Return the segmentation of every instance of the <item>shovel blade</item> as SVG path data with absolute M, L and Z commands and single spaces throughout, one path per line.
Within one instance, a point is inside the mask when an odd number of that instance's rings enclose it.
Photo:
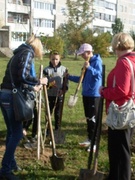
M 97 171 L 96 171 L 95 175 L 93 170 L 85 169 L 81 169 L 80 172 L 79 176 L 79 180 L 103 180 L 105 178 L 105 174 L 101 172 Z
M 77 102 L 78 98 L 78 96 L 72 95 L 71 94 L 68 102 L 68 107 L 71 108 L 75 106 Z
M 64 159 L 62 157 L 58 157 L 55 155 L 54 155 L 50 157 L 51 165 L 53 170 L 57 171 L 60 170 L 64 170 Z

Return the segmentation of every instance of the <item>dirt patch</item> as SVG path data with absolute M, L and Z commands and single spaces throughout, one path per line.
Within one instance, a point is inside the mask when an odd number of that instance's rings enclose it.
M 20 164 L 22 159 L 24 163 L 24 161 L 29 161 L 36 160 L 37 158 L 37 146 L 34 146 L 34 148 L 28 149 L 24 147 L 24 145 L 26 142 L 21 141 L 19 145 L 16 150 L 15 155 L 18 162 L 19 160 Z M 42 150 L 40 156 L 40 160 L 41 162 L 46 164 L 47 162 L 47 165 L 50 161 L 50 156 L 52 156 L 52 151 L 51 147 L 44 147 L 44 153 Z M 4 152 L 5 152 L 5 143 L 6 142 L 2 141 L 0 143 L 0 161 L 2 160 Z

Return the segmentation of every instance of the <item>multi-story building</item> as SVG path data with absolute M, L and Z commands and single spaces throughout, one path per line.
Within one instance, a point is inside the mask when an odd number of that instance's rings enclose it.
M 17 47 L 18 45 L 26 40 L 29 33 L 34 32 L 38 36 L 41 34 L 47 36 L 52 36 L 54 32 L 58 27 L 61 23 L 65 23 L 67 20 L 67 16 L 65 16 L 67 9 L 66 0 L 58 0 L 60 1 L 52 0 L 0 0 L 0 28 L 7 26 L 9 27 L 10 34 L 9 47 L 13 49 Z M 94 18 L 90 26 L 90 27 L 94 29 L 98 29 L 103 32 L 108 32 L 106 31 L 112 32 L 112 23 L 114 23 L 116 17 L 121 19 L 124 25 L 124 32 L 128 32 L 135 29 L 135 0 L 95 0 L 93 4 L 94 12 Z M 0 47 L 1 45 L 3 43 L 0 43 Z
M 124 25 L 124 31 L 126 32 L 135 31 L 135 0 L 117 0 L 117 18 L 120 18 Z
M 112 32 L 112 27 L 111 29 L 112 23 L 114 23 L 116 16 L 117 4 L 116 0 L 95 0 L 94 3 L 94 16 L 93 23 L 92 21 L 93 27 L 94 29 L 98 29 L 102 32 L 108 32 L 106 31 Z

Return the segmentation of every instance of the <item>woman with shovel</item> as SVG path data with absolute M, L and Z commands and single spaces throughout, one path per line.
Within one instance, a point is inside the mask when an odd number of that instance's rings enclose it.
M 34 65 L 34 58 L 37 57 L 42 58 L 42 53 L 43 47 L 41 42 L 39 38 L 38 38 L 33 34 L 32 34 L 25 43 L 21 44 L 19 47 L 14 50 L 13 54 L 14 54 L 13 58 L 11 58 L 7 66 L 4 77 L 3 78 L 0 91 L 0 108 L 1 108 L 5 123 L 7 129 L 6 131 L 5 150 L 1 163 L 0 175 L 0 179 L 16 180 L 19 179 L 13 172 L 14 171 L 19 170 L 18 167 L 15 156 L 15 152 L 18 145 L 23 136 L 23 126 L 22 122 L 15 119 L 15 112 L 13 108 L 13 94 L 12 89 L 13 89 L 11 81 L 10 72 L 13 74 L 13 79 L 16 87 L 18 88 L 22 88 L 24 84 L 26 85 L 27 83 L 28 88 L 32 86 L 33 86 L 33 90 L 36 91 L 43 87 L 41 86 L 44 84 L 46 85 L 48 81 L 47 78 L 41 78 L 33 77 Z
M 87 151 L 89 152 L 91 148 L 91 141 L 93 137 L 95 126 L 96 124 L 98 111 L 100 99 L 100 95 L 98 90 L 102 83 L 102 60 L 99 54 L 97 54 L 93 55 L 93 49 L 91 45 L 86 43 L 83 43 L 76 54 L 81 55 L 84 60 L 85 60 L 83 70 L 85 67 L 85 72 L 84 77 L 82 83 L 82 89 L 83 103 L 85 115 L 87 123 L 87 132 L 88 136 L 86 140 L 83 142 L 78 144 L 83 147 L 88 147 Z M 73 76 L 69 75 L 68 78 L 70 80 L 74 82 L 78 83 L 80 79 L 80 76 Z M 96 145 L 94 145 L 94 152 L 96 149 Z

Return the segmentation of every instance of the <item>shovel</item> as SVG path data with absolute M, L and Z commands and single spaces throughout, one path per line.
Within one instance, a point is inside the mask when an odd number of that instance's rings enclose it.
M 37 132 L 37 158 L 39 161 L 40 157 L 40 151 L 41 151 L 40 147 L 41 143 L 40 145 L 41 139 L 40 140 L 41 136 L 41 132 L 42 134 L 41 129 L 41 104 L 42 94 L 42 90 L 39 91 L 38 107 L 38 117 Z M 40 65 L 40 78 L 42 78 L 43 72 L 43 65 Z M 42 147 L 43 149 L 43 145 L 42 143 Z
M 83 67 L 79 81 L 76 89 L 74 95 L 70 95 L 70 97 L 68 103 L 68 107 L 71 108 L 75 106 L 77 102 L 78 98 L 78 92 L 80 88 L 81 84 L 83 80 L 86 69 L 87 68 Z M 88 61 L 88 60 L 87 59 L 87 61 Z
M 54 138 L 54 134 L 53 131 L 51 118 L 49 105 L 48 96 L 47 92 L 46 85 L 43 86 L 44 91 L 46 106 L 47 110 L 48 122 L 50 130 L 50 132 L 52 143 L 52 156 L 50 158 L 52 169 L 56 171 L 60 170 L 64 170 L 64 159 L 62 157 L 58 157 L 56 153 L 56 147 Z
M 101 131 L 102 120 L 103 106 L 103 100 L 104 100 L 102 97 L 100 101 L 98 115 L 96 125 L 94 132 L 94 133 L 91 143 L 91 147 L 88 160 L 88 169 L 81 169 L 80 172 L 79 176 L 79 180 L 103 180 L 105 178 L 105 174 L 103 172 L 97 171 L 98 154 L 99 150 L 100 137 Z M 94 155 L 93 168 L 91 169 L 93 157 L 93 149 L 95 142 L 95 137 L 97 137 L 96 140 L 96 151 Z M 104 87 L 105 75 L 105 65 L 102 66 L 103 71 L 102 78 L 102 84 Z
M 66 76 L 63 81 L 63 95 L 61 107 L 60 114 L 60 126 L 58 130 L 54 131 L 55 140 L 56 144 L 63 144 L 65 140 L 65 133 L 61 131 L 61 124 L 62 120 L 63 110 L 65 98 L 66 88 L 68 79 L 67 78 Z M 68 71 L 66 68 L 66 73 L 68 73 Z

